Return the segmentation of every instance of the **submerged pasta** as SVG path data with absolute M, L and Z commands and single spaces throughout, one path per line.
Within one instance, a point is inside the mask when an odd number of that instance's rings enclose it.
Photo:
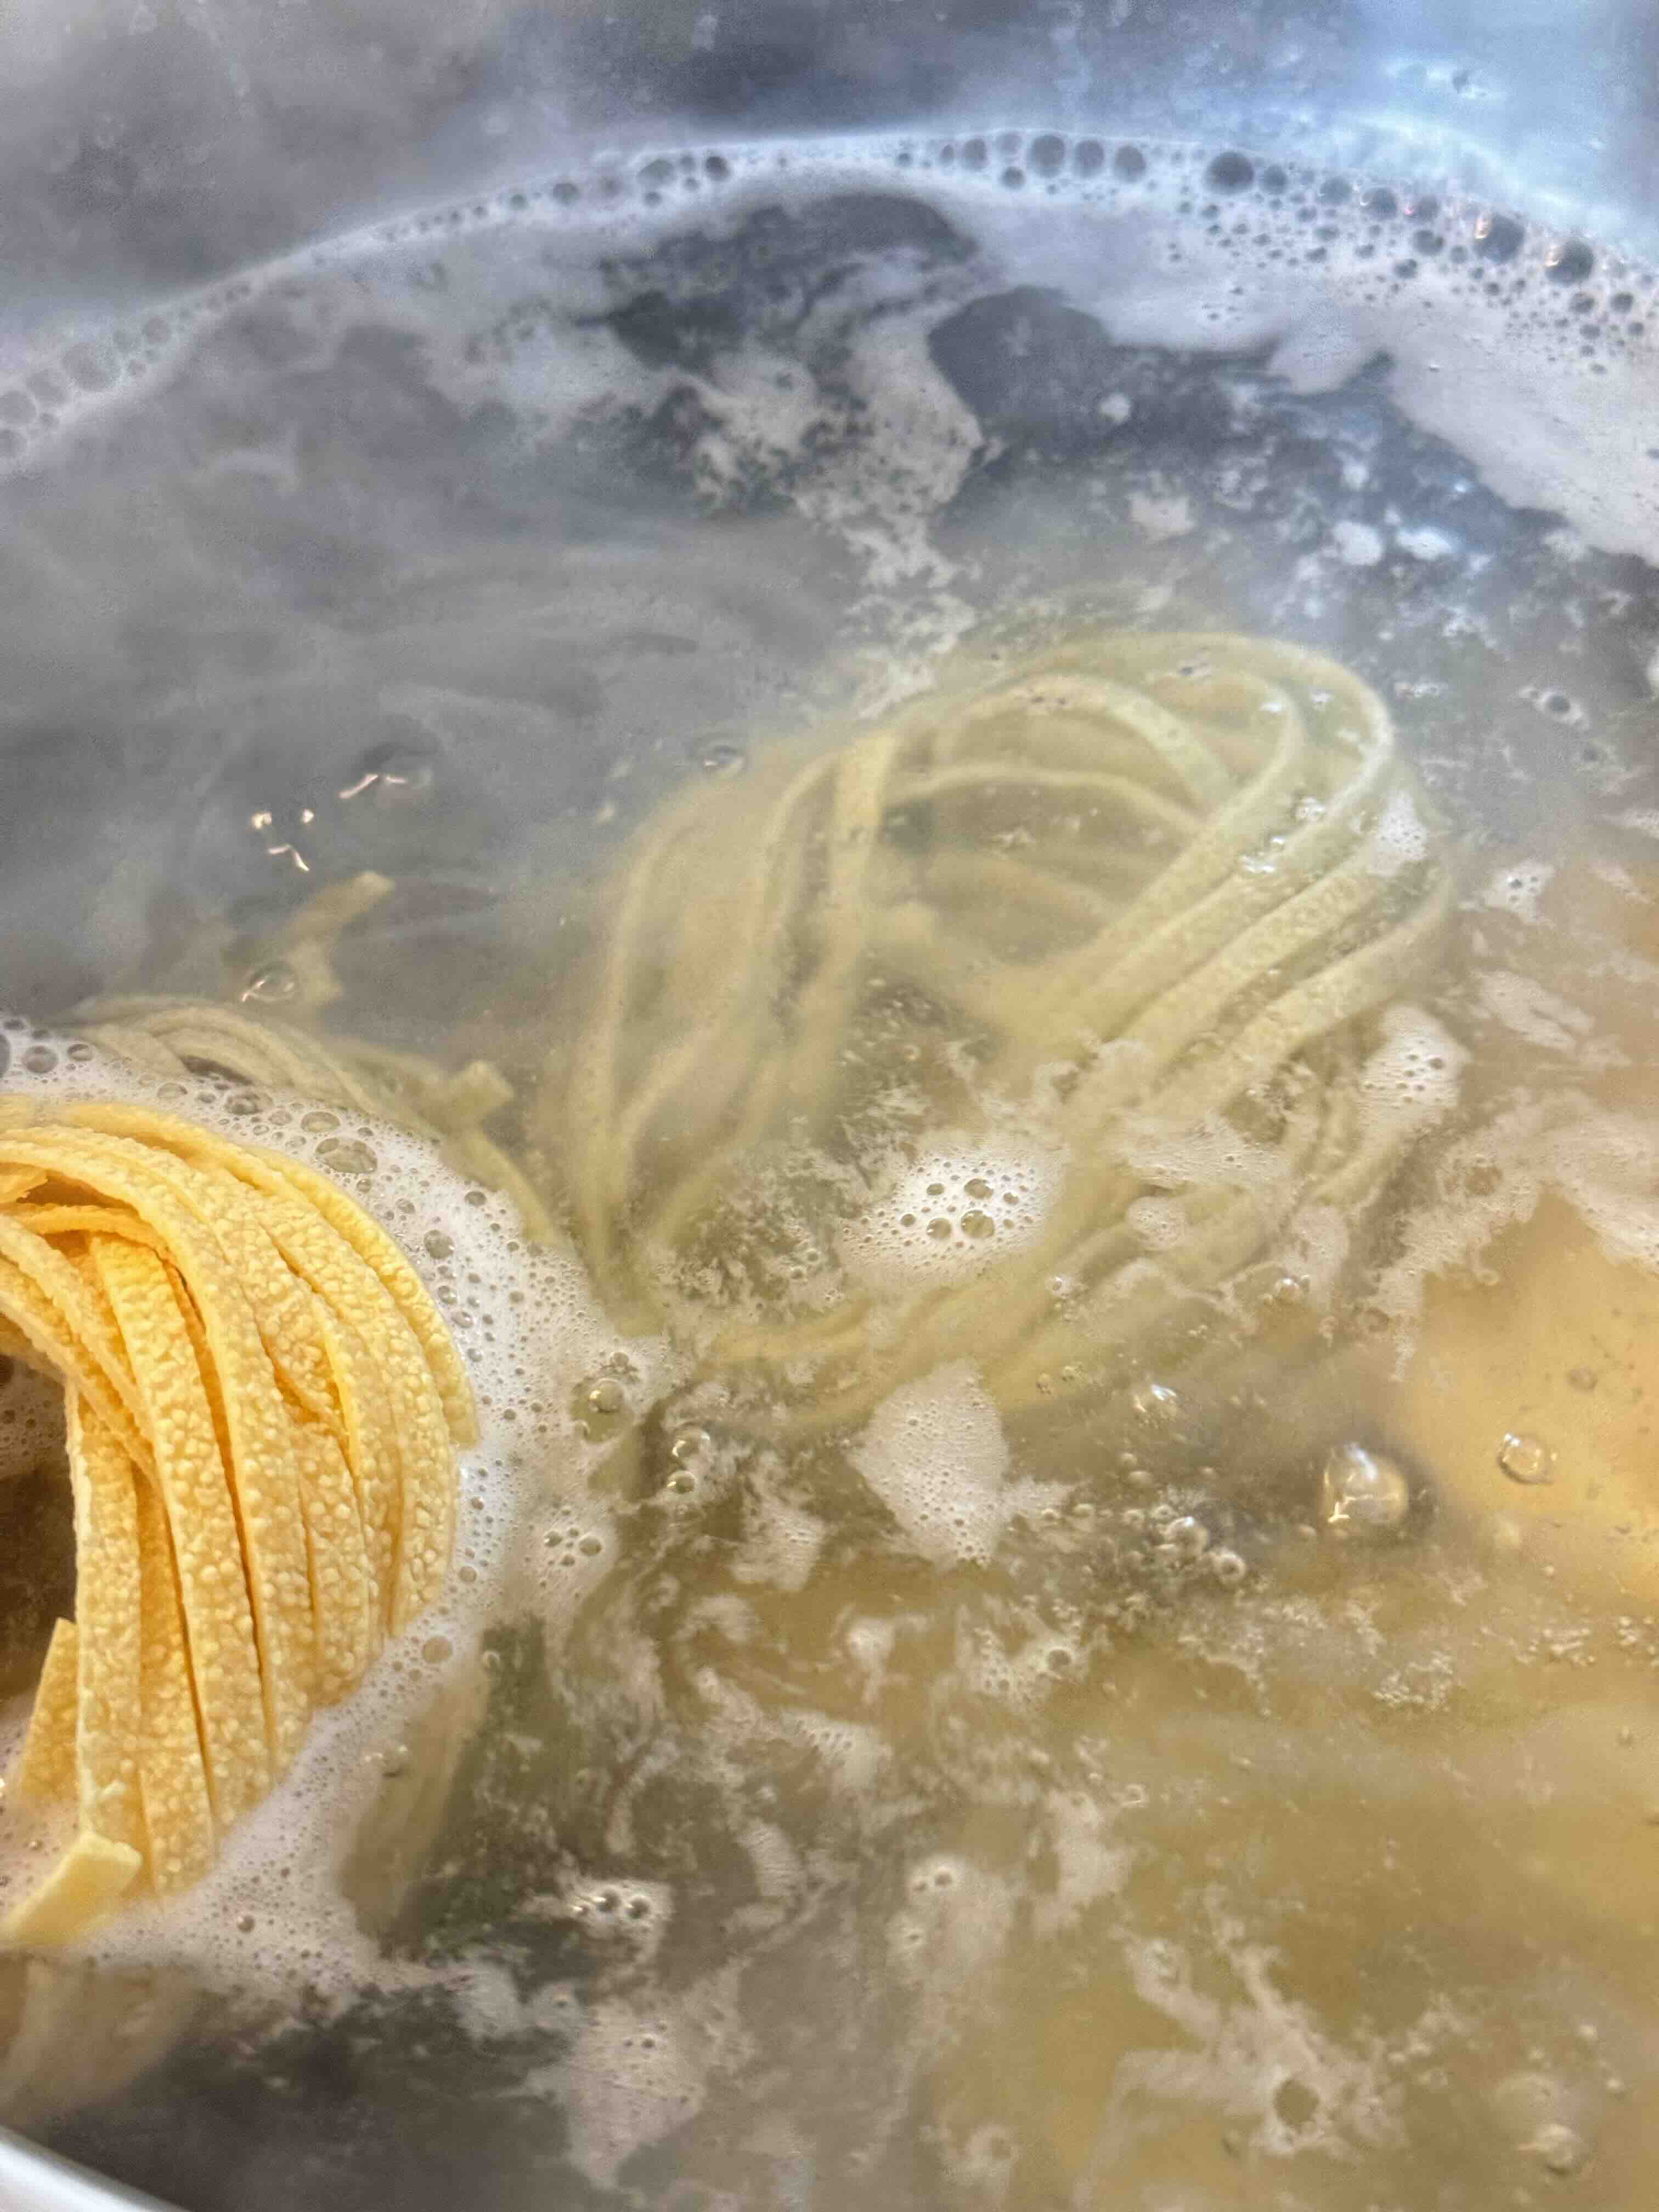
M 586 997 L 536 1105 L 580 1246 L 618 1324 L 689 1336 L 702 1378 L 763 1377 L 768 1423 L 799 1437 L 864 1419 L 900 1385 L 950 1361 L 970 1363 L 1002 1411 L 1112 1380 L 1315 1212 L 1346 1224 L 1382 1187 L 1418 1126 L 1377 1081 L 1400 998 L 1445 919 L 1451 882 L 1379 699 L 1343 668 L 1309 651 L 1221 635 L 1102 636 L 1012 669 L 980 662 L 890 720 L 807 752 L 781 747 L 742 785 L 699 792 L 648 826 L 624 865 L 595 955 L 574 979 Z M 75 1105 L 55 1127 L 17 1111 L 0 1120 L 0 1342 L 64 1376 L 81 1583 L 80 1618 L 52 1639 L 18 1778 L 26 1794 L 79 1793 L 82 1832 L 58 1875 L 12 1919 L 14 1935 L 69 1933 L 143 1874 L 164 1892 L 202 1872 L 223 1828 L 282 1776 L 314 1707 L 347 1694 L 380 1644 L 430 1596 L 449 1548 L 454 1443 L 470 1431 L 466 1386 L 439 1318 L 384 1236 L 319 1178 L 140 1109 Z M 95 1005 L 87 1036 L 155 1077 L 210 1068 L 330 1105 L 401 1108 L 519 1196 L 533 1234 L 548 1225 L 541 1194 L 479 1127 L 511 1091 L 482 1063 L 460 1075 L 194 1000 L 132 998 Z M 924 1169 L 930 1132 L 994 1124 L 1039 1143 L 1044 1158 L 1018 1234 L 990 1179 L 964 1178 L 973 1265 L 907 1282 L 885 1302 L 853 1257 Z M 319 895 L 291 930 L 325 1003 L 331 938 L 389 886 L 363 878 Z
M 1379 1190 L 1415 1132 L 1377 1079 L 1381 1011 L 1408 988 L 1449 915 L 1452 883 L 1381 700 L 1347 670 L 1314 652 L 1230 635 L 1104 635 L 1012 667 L 979 663 L 890 719 L 827 747 L 777 752 L 742 784 L 702 787 L 646 828 L 614 884 L 567 1042 L 554 1051 L 538 1133 L 562 1168 L 578 1238 L 613 1310 L 633 1327 L 686 1325 L 699 1337 L 705 1375 L 782 1377 L 791 1432 L 843 1425 L 944 1358 L 971 1359 L 1005 1410 L 1075 1382 L 1093 1382 L 1258 1258 L 1291 1218 L 1323 1206 L 1345 1223 Z M 880 1176 L 930 1131 L 1024 1115 L 1061 1168 L 1036 1231 L 1000 1257 L 988 1215 L 984 1261 L 968 1279 L 921 1288 L 895 1328 L 861 1285 L 827 1267 L 803 1295 L 781 1261 L 787 1237 L 756 1172 L 817 1188 L 808 1202 L 832 1241 L 880 1196 Z M 1208 1170 L 1144 1161 L 1146 1134 L 1209 1136 Z M 749 1310 L 712 1332 L 697 1310 L 711 1282 Z M 1157 1254 L 1133 1209 L 1151 1194 L 1163 1200 Z

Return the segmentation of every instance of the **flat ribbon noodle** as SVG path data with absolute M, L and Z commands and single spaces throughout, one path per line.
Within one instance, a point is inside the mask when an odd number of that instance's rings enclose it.
M 76 1620 L 58 1623 L 15 1781 L 25 1802 L 73 1801 L 76 1830 L 61 1860 L 0 1926 L 7 1940 L 40 1945 L 71 1940 L 132 1895 L 185 1889 L 210 1869 L 226 1832 L 281 1780 L 318 1710 L 350 1693 L 391 1634 L 428 1602 L 443 1578 L 453 1528 L 457 1449 L 475 1433 L 471 1389 L 441 1315 L 395 1243 L 322 1176 L 140 1106 L 70 1103 L 53 1111 L 0 1099 L 0 1307 L 7 1344 L 64 1381 L 76 1529 Z

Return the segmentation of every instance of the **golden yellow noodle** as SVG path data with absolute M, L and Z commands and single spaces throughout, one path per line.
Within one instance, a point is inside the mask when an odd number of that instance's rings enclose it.
M 301 1163 L 231 1143 L 204 1128 L 134 1105 L 64 1101 L 52 1112 L 21 1099 L 0 1101 L 0 1305 L 10 1343 L 63 1380 L 76 1526 L 76 1619 L 55 1629 L 14 1783 L 23 1797 L 73 1808 L 74 1835 L 58 1863 L 3 1922 L 5 1937 L 39 1945 L 68 1940 L 143 1887 L 165 1896 L 205 1873 L 226 1831 L 283 1778 L 316 1711 L 349 1694 L 384 1644 L 431 1601 L 448 1564 L 455 1510 L 455 1450 L 474 1434 L 471 1389 L 441 1316 L 392 1241 L 337 1188 Z

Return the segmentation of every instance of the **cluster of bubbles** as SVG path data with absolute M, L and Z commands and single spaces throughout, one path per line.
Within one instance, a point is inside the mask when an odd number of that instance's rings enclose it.
M 1250 1565 L 1229 1530 L 1218 1526 L 1213 1501 L 1205 1492 L 1178 1484 L 1152 1498 L 1156 1479 L 1146 1468 L 1129 1468 L 1124 1478 L 1131 1499 L 1115 1513 L 1119 1561 L 1136 1580 L 1150 1576 L 1153 1587 L 1197 1581 L 1212 1583 L 1226 1591 L 1237 1590 L 1248 1580 Z
M 899 1387 L 879 1406 L 852 1450 L 853 1462 L 870 1489 L 891 1514 L 902 1543 L 939 1565 L 988 1565 L 1012 1517 L 1029 1503 L 1028 1486 L 1012 1480 L 1009 1450 L 999 1416 L 972 1366 L 963 1360 Z
M 1396 1005 L 1388 1009 L 1381 1022 L 1382 1039 L 1363 1067 L 1361 1077 L 1362 1107 L 1373 1127 L 1425 1128 L 1448 1116 L 1457 1103 L 1460 1076 L 1468 1059 L 1468 1053 L 1437 1020 L 1415 1006 Z
M 733 210 L 756 199 L 837 189 L 868 191 L 896 175 L 953 198 L 1069 203 L 1106 216 L 1138 209 L 1175 218 L 1241 268 L 1334 273 L 1360 301 L 1381 304 L 1425 284 L 1500 307 L 1528 339 L 1595 368 L 1641 349 L 1652 329 L 1656 275 L 1624 256 L 1477 201 L 1287 159 L 1169 141 L 1004 128 L 948 136 L 915 135 L 651 150 L 630 155 L 596 149 L 556 173 L 347 232 L 114 325 L 75 328 L 0 365 L 0 467 L 20 464 L 103 408 L 158 384 L 195 342 L 276 287 L 289 297 L 308 280 L 388 255 L 434 255 L 474 234 L 509 227 L 580 228 L 600 240 L 623 230 L 639 242 L 716 202 Z M 1213 322 L 1226 320 L 1229 303 L 1218 298 L 1207 312 Z M 1184 257 L 1172 241 L 1171 266 Z
M 588 1923 L 598 1930 L 624 1935 L 635 1942 L 659 1936 L 672 1909 L 670 1893 L 664 1885 L 629 1881 L 588 1881 L 561 1893 L 561 1907 L 571 1918 Z
M 903 1170 L 841 1235 L 839 1256 L 850 1275 L 875 1287 L 902 1288 L 910 1283 L 961 1280 L 1033 1241 L 1060 1187 L 1065 1163 L 1057 1151 L 1009 1142 L 993 1147 L 963 1146 L 928 1150 Z

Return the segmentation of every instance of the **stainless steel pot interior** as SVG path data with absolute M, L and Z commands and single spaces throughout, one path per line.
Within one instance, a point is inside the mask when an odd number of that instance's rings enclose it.
M 1659 247 L 1659 12 L 1641 0 L 946 0 L 939 6 L 872 0 L 574 0 L 526 9 L 430 0 L 312 0 L 312 4 L 24 0 L 0 31 L 0 345 L 16 349 L 68 311 L 118 313 L 364 221 L 547 175 L 591 150 L 901 129 L 1031 128 L 1197 138 L 1460 188 L 1640 252 Z M 0 890 L 0 914 L 40 1005 L 69 997 L 89 969 L 82 883 L 102 866 L 119 892 L 119 825 L 100 817 L 130 787 L 110 780 L 66 720 L 52 742 L 0 774 L 13 793 L 0 820 L 0 866 L 32 887 L 27 914 Z M 0 2204 L 29 2212 L 137 2201 L 9 2137 L 0 2139 Z M 187 773 L 210 781 L 213 760 L 198 753 Z

